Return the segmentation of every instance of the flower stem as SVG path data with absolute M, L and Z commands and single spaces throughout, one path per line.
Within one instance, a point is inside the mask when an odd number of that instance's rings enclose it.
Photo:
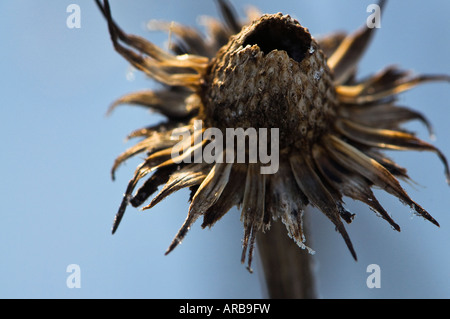
M 317 298 L 315 288 L 314 274 L 312 268 L 312 255 L 303 249 L 299 248 L 292 239 L 288 237 L 286 229 L 282 222 L 278 221 L 272 223 L 270 230 L 263 233 L 259 233 L 257 239 L 257 245 L 267 289 L 268 297 L 274 299 L 313 299 Z

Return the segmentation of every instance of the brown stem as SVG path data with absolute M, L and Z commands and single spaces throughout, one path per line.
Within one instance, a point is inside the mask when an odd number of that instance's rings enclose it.
M 272 223 L 270 229 L 264 233 L 258 233 L 257 241 L 257 245 L 269 297 L 275 299 L 313 299 L 317 298 L 315 288 L 314 276 L 312 268 L 312 255 L 304 249 L 301 249 L 287 234 L 286 228 L 280 220 Z

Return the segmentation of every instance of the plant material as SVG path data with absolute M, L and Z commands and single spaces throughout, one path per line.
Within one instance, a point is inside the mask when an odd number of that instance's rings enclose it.
M 256 233 L 269 231 L 271 223 L 281 221 L 286 227 L 288 236 L 300 247 L 307 248 L 302 222 L 305 206 L 314 206 L 326 215 L 342 236 L 355 260 L 357 255 L 343 224 L 352 222 L 354 214 L 346 210 L 343 200 L 345 196 L 365 203 L 396 230 L 401 230 L 371 191 L 374 186 L 393 195 L 419 215 L 434 224 L 439 224 L 427 211 L 409 197 L 398 180 L 408 180 L 407 171 L 386 156 L 382 150 L 434 151 L 443 162 L 446 176 L 449 181 L 449 168 L 444 155 L 434 146 L 400 127 L 405 121 L 420 120 L 430 129 L 428 121 L 418 112 L 396 104 L 397 95 L 425 82 L 450 80 L 449 76 L 433 75 L 415 75 L 395 67 L 388 67 L 363 79 L 357 79 L 356 68 L 375 31 L 365 25 L 352 34 L 335 33 L 316 40 L 305 27 L 289 16 L 280 13 L 259 15 L 256 10 L 249 10 L 247 22 L 241 23 L 227 1 L 217 1 L 225 23 L 209 17 L 205 22 L 210 37 L 205 37 L 192 28 L 174 23 L 154 22 L 154 26 L 168 30 L 179 39 L 171 45 L 172 54 L 138 36 L 125 33 L 113 20 L 108 1 L 97 2 L 106 19 L 114 49 L 136 68 L 163 85 L 160 90 L 133 93 L 120 98 L 112 105 L 137 104 L 159 112 L 167 117 L 167 122 L 132 132 L 129 137 L 143 139 L 116 159 L 112 172 L 127 159 L 143 152 L 147 156 L 130 181 L 115 219 L 112 232 L 116 231 L 128 204 L 139 208 L 152 194 L 157 193 L 143 209 L 149 209 L 174 192 L 189 187 L 191 192 L 188 216 L 166 252 L 171 252 L 184 238 L 191 226 L 199 217 L 203 217 L 202 228 L 211 227 L 234 206 L 240 207 L 244 229 L 242 263 L 246 260 L 250 270 Z M 261 174 L 262 162 L 207 162 L 194 159 L 197 150 L 205 150 L 213 140 L 203 135 L 207 128 L 217 128 L 225 134 L 226 128 L 279 128 L 279 138 L 266 143 L 276 143 L 280 154 L 278 170 L 272 174 Z M 172 137 L 175 132 L 184 132 L 190 136 L 178 157 L 173 158 L 173 149 L 180 141 Z M 229 155 L 234 150 L 224 147 L 223 152 Z M 145 182 L 133 193 L 138 184 L 145 176 Z M 201 130 L 196 126 L 199 120 L 203 124 Z M 247 148 L 248 156 L 253 150 Z

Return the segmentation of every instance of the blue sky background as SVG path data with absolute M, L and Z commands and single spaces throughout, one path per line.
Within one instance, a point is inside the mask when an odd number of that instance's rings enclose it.
M 123 142 L 129 131 L 160 121 L 161 117 L 133 107 L 121 107 L 111 117 L 105 117 L 106 109 L 114 99 L 126 93 L 155 86 L 152 81 L 136 72 L 132 81 L 126 78 L 130 67 L 112 48 L 105 22 L 92 1 L 40 0 L 2 0 L 0 4 L 0 38 L 2 42 L 0 111 L 2 154 L 0 158 L 0 226 L 0 298 L 259 298 L 263 296 L 258 268 L 251 275 L 240 262 L 242 230 L 237 209 L 232 210 L 211 229 L 203 230 L 196 223 L 182 244 L 167 257 L 163 253 L 187 215 L 188 193 L 182 190 L 145 213 L 129 208 L 117 233 L 113 237 L 110 232 L 112 221 L 127 183 L 140 159 L 132 159 L 118 170 L 115 183 L 110 180 L 110 169 L 116 156 L 134 142 Z M 393 197 L 378 191 L 380 201 L 402 228 L 399 234 L 362 204 L 347 201 L 349 210 L 358 215 L 347 228 L 359 257 L 355 262 L 331 223 L 317 211 L 310 211 L 310 246 L 314 249 L 318 290 L 322 298 L 450 298 L 450 189 L 445 182 L 442 165 L 432 153 L 389 153 L 402 165 L 406 166 L 417 185 L 404 185 L 409 194 L 440 222 L 440 229 L 414 215 Z M 361 65 L 361 75 L 372 73 L 389 64 L 396 64 L 419 73 L 450 73 L 450 26 L 448 22 L 450 2 L 441 0 L 390 1 L 383 16 L 382 25 Z M 373 1 L 348 0 L 233 2 L 241 13 L 246 3 L 257 5 L 265 13 L 289 13 L 316 35 L 339 29 L 350 31 L 364 23 L 368 14 L 365 7 Z M 125 31 L 142 35 L 164 47 L 167 34 L 147 31 L 144 24 L 150 19 L 173 20 L 195 26 L 198 15 L 218 16 L 215 3 L 207 0 L 121 1 L 111 1 L 113 15 Z M 450 157 L 450 83 L 426 84 L 399 97 L 399 103 L 424 112 L 434 125 L 437 137 L 435 144 Z M 370 289 L 366 287 L 367 265 L 376 263 L 381 267 L 381 289 Z M 66 25 L 67 5 L 77 3 L 81 9 L 81 29 L 69 29 Z M 77 263 L 81 270 L 81 288 L 68 289 L 66 266 Z M 428 141 L 426 128 L 415 123 L 408 126 Z

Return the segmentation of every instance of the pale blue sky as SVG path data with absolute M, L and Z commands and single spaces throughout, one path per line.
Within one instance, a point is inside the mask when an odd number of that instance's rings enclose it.
M 127 183 L 140 159 L 133 159 L 118 170 L 115 183 L 110 180 L 110 168 L 116 156 L 131 144 L 123 141 L 130 131 L 162 119 L 139 108 L 120 107 L 110 118 L 104 115 L 111 101 L 123 94 L 154 86 L 152 82 L 136 72 L 134 81 L 127 80 L 128 65 L 112 48 L 104 19 L 91 0 L 3 0 L 0 4 L 0 37 L 2 41 L 0 115 L 3 150 L 0 162 L 0 199 L 3 204 L 0 213 L 0 298 L 258 298 L 262 296 L 258 265 L 254 274 L 249 274 L 240 262 L 242 230 L 238 210 L 232 210 L 211 229 L 203 230 L 196 223 L 182 244 L 167 257 L 163 253 L 187 215 L 187 191 L 179 192 L 145 213 L 129 207 L 118 231 L 113 237 L 110 233 L 112 221 Z M 348 209 L 358 215 L 347 228 L 359 257 L 356 263 L 330 222 L 318 212 L 311 211 L 310 245 L 314 249 L 319 292 L 323 298 L 450 298 L 450 189 L 445 182 L 442 165 L 432 153 L 390 153 L 402 165 L 406 166 L 418 186 L 404 185 L 410 195 L 432 214 L 441 225 L 440 229 L 413 215 L 409 209 L 390 196 L 378 192 L 380 201 L 402 228 L 399 234 L 362 204 L 349 202 Z M 450 73 L 450 26 L 448 22 L 450 2 L 441 0 L 417 1 L 390 1 L 383 16 L 382 25 L 361 65 L 361 76 L 376 71 L 389 64 L 396 64 L 419 73 Z M 366 8 L 372 1 L 348 0 L 280 1 L 233 1 L 241 13 L 245 3 L 254 4 L 267 13 L 281 12 L 292 15 L 316 35 L 339 29 L 351 31 L 363 24 L 367 16 Z M 113 16 L 125 31 L 142 35 L 164 47 L 167 34 L 145 31 L 144 24 L 149 19 L 175 20 L 194 26 L 198 15 L 218 15 L 214 2 L 205 0 L 123 1 L 111 1 Z M 449 124 L 450 84 L 428 84 L 400 96 L 399 102 L 425 113 L 433 124 L 437 136 L 436 145 L 450 157 Z M 81 29 L 68 29 L 66 7 L 73 2 L 81 7 Z M 376 263 L 381 267 L 381 289 L 368 289 L 366 266 Z M 66 285 L 68 264 L 79 264 L 81 271 L 81 288 L 68 289 Z M 421 125 L 413 124 L 420 137 L 428 140 L 427 132 Z

